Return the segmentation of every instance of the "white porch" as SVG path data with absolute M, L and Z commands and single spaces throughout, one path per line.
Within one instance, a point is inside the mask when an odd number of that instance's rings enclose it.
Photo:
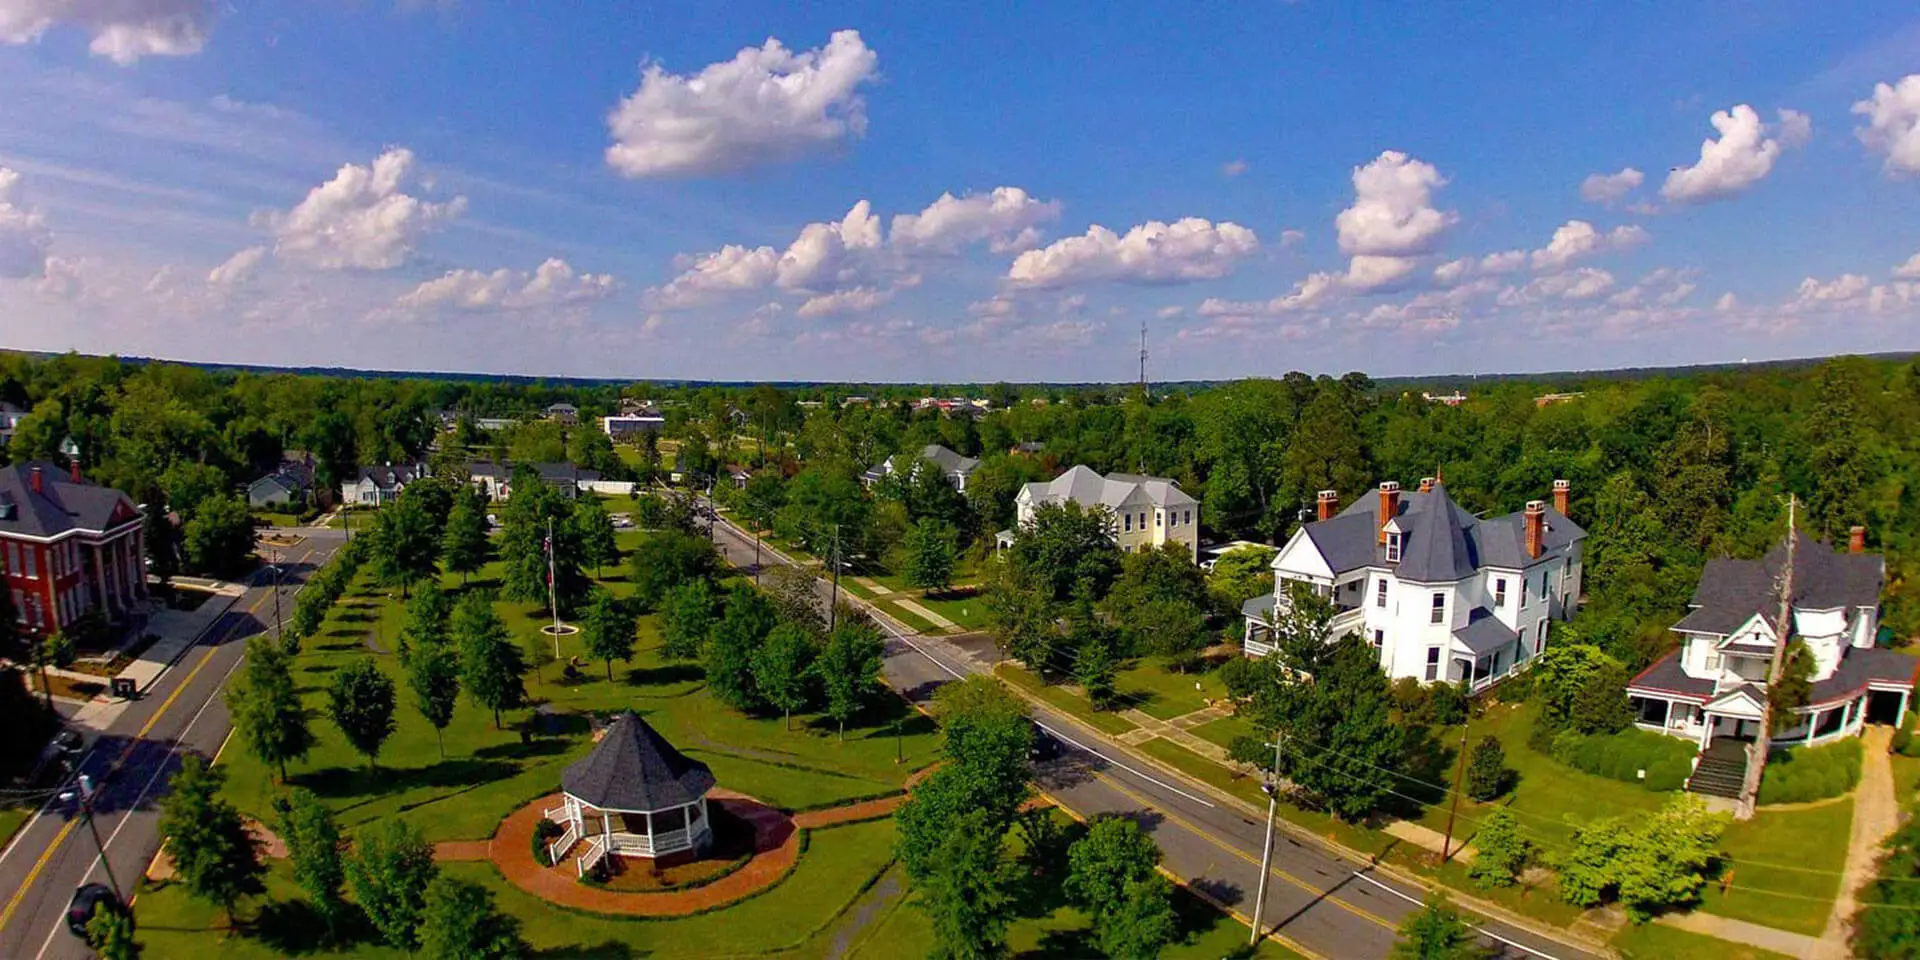
M 1759 733 L 1762 706 L 1746 691 L 1736 690 L 1718 696 L 1703 705 L 1679 696 L 1665 696 L 1649 691 L 1628 692 L 1638 728 L 1696 741 L 1704 752 L 1716 739 L 1731 738 L 1747 741 Z M 1893 724 L 1903 724 L 1912 692 L 1895 687 L 1874 685 L 1850 699 L 1795 710 L 1799 722 L 1770 737 L 1774 746 L 1818 745 L 1861 733 L 1875 692 L 1898 698 Z
M 563 805 L 543 811 L 547 818 L 567 828 L 563 834 L 549 845 L 549 860 L 558 864 L 578 841 L 588 843 L 588 852 L 576 861 L 578 872 L 583 876 L 607 855 L 652 858 L 703 848 L 710 842 L 712 834 L 705 796 L 692 804 L 656 811 L 623 811 L 598 809 L 569 794 L 563 794 Z

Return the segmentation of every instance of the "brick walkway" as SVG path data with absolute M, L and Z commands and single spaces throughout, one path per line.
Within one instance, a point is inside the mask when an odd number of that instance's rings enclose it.
M 484 861 L 490 859 L 490 840 L 457 840 L 437 842 L 434 846 L 434 859 L 438 861 Z

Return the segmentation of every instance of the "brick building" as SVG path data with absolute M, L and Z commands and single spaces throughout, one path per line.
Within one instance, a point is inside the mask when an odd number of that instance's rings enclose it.
M 146 595 L 142 517 L 129 498 L 120 491 L 86 481 L 79 470 L 45 462 L 27 462 L 0 468 L 0 585 L 9 591 L 23 632 L 44 633 L 62 629 L 90 611 L 101 610 L 110 622 L 123 620 Z

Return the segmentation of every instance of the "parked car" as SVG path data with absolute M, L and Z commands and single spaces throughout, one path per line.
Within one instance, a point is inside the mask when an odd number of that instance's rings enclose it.
M 83 939 L 87 937 L 87 926 L 99 910 L 104 909 L 117 911 L 122 908 L 112 890 L 104 884 L 90 883 L 77 888 L 73 895 L 66 913 L 67 925 L 72 934 Z

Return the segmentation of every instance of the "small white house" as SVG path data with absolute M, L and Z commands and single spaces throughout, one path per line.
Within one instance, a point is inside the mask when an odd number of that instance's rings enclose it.
M 407 485 L 428 475 L 426 464 L 389 464 L 360 468 L 356 479 L 342 486 L 342 503 L 351 505 L 378 506 L 391 502 L 399 496 Z
M 1103 476 L 1085 465 L 1076 465 L 1050 482 L 1025 484 L 1015 497 L 1018 524 L 1023 527 L 1033 524 L 1035 512 L 1041 505 L 1074 502 L 1087 509 L 1102 508 L 1111 515 L 1109 534 L 1124 553 L 1175 543 L 1184 546 L 1191 559 L 1198 560 L 1199 528 L 1199 503 L 1170 479 L 1131 474 L 1115 473 Z M 1002 532 L 996 540 L 1002 549 L 1012 542 L 1012 530 Z
M 1555 480 L 1553 506 L 1534 500 L 1521 511 L 1494 518 L 1477 518 L 1452 501 L 1439 479 L 1427 478 L 1415 492 L 1403 492 L 1397 482 L 1380 483 L 1377 493 L 1341 511 L 1334 490 L 1319 493 L 1317 519 L 1298 528 L 1274 560 L 1275 593 L 1247 601 L 1244 651 L 1251 657 L 1274 652 L 1272 616 L 1289 602 L 1291 589 L 1302 585 L 1331 601 L 1337 612 L 1331 624 L 1336 637 L 1356 632 L 1378 651 L 1380 667 L 1391 677 L 1463 683 L 1476 692 L 1503 678 L 1546 647 L 1550 620 L 1570 618 L 1580 598 L 1584 531 L 1567 517 L 1568 483 Z
M 967 479 L 978 466 L 980 461 L 976 458 L 967 457 L 939 444 L 929 444 L 921 450 L 919 459 L 933 463 L 948 479 L 958 492 L 965 492 Z M 905 457 L 890 457 L 881 463 L 867 470 L 861 477 L 863 484 L 870 486 L 906 467 Z

